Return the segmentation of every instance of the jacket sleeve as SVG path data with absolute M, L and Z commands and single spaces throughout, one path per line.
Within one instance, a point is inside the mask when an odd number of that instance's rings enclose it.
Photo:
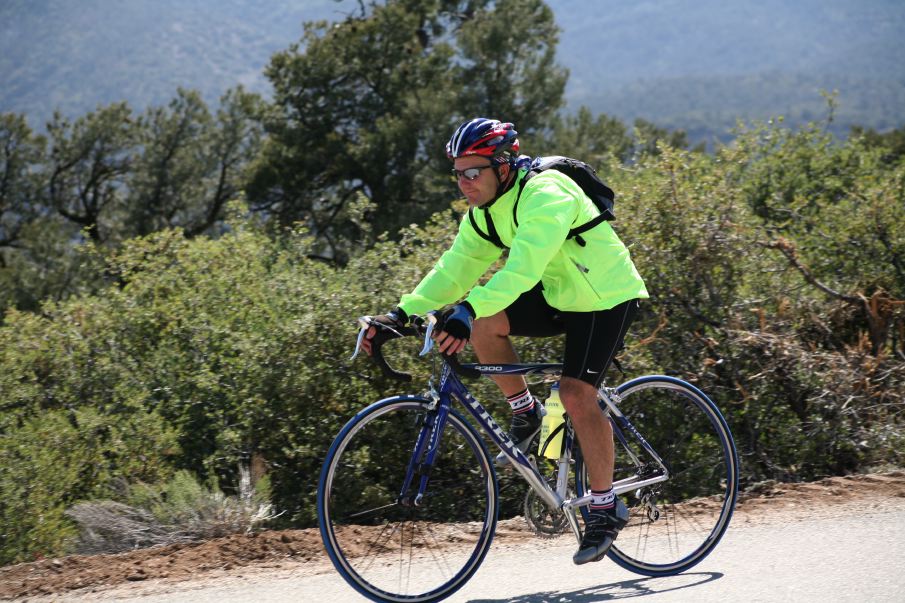
M 471 225 L 466 214 L 460 223 L 458 232 L 451 247 L 442 255 L 433 268 L 421 281 L 412 292 L 401 297 L 399 305 L 408 315 L 422 314 L 460 300 L 464 295 L 502 254 L 502 250 L 479 236 Z
M 540 281 L 547 265 L 563 246 L 569 231 L 578 214 L 580 189 L 564 176 L 548 172 L 534 177 L 525 187 L 518 205 L 518 224 L 508 258 L 503 268 L 499 271 L 483 286 L 475 287 L 466 298 L 475 311 L 477 317 L 489 316 L 497 313 L 510 305 L 523 293 L 529 290 Z

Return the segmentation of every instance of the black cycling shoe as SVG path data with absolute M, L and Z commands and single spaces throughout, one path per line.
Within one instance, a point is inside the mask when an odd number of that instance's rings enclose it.
M 577 565 L 597 561 L 604 557 L 621 529 L 625 526 L 629 518 L 629 511 L 617 496 L 614 509 L 589 511 L 584 533 L 579 549 L 573 556 L 573 562 Z
M 536 435 L 540 432 L 542 421 L 542 417 L 546 415 L 546 411 L 540 401 L 535 398 L 535 405 L 532 411 L 519 414 L 513 414 L 510 428 L 507 435 L 523 453 L 527 452 Z M 502 451 L 496 456 L 495 461 L 498 466 L 504 466 L 509 463 L 509 459 Z

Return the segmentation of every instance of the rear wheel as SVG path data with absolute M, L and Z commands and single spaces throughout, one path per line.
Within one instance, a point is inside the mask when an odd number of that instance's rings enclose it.
M 617 405 L 627 419 L 663 460 L 669 472 L 669 480 L 651 486 L 626 491 L 622 496 L 630 512 L 629 522 L 622 530 L 608 554 L 618 564 L 628 570 L 647 576 L 673 575 L 693 567 L 711 552 L 727 529 L 737 499 L 738 483 L 738 456 L 729 428 L 716 406 L 700 390 L 681 380 L 663 376 L 647 376 L 630 381 L 616 388 L 622 401 Z M 650 476 L 661 471 L 659 465 L 627 427 L 620 428 L 615 420 L 616 448 L 614 482 L 637 475 Z M 579 493 L 589 491 L 586 468 L 579 457 L 576 465 Z
M 375 403 L 350 420 L 334 441 L 322 468 L 317 505 L 321 533 L 327 552 L 340 574 L 360 593 L 375 601 L 425 602 L 441 600 L 459 589 L 476 571 L 489 549 L 495 528 L 498 509 L 497 484 L 490 457 L 474 428 L 455 412 L 450 411 L 424 497 L 418 505 L 398 499 L 418 439 L 429 434 L 437 414 L 426 399 L 410 397 L 394 397 Z M 409 493 L 417 493 L 419 479 L 416 475 Z

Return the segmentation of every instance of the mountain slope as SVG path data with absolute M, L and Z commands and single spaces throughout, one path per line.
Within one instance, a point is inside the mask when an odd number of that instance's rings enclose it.
M 840 89 L 836 127 L 841 131 L 856 123 L 884 130 L 905 125 L 905 60 L 905 4 L 897 0 L 766 0 L 726 3 L 719 0 L 650 0 L 628 3 L 611 0 L 547 0 L 563 30 L 558 55 L 571 72 L 566 101 L 573 109 L 582 104 L 629 121 L 639 116 L 666 126 L 688 129 L 695 140 L 723 136 L 736 120 L 785 115 L 793 122 L 825 115 L 827 106 L 818 91 Z M 56 108 L 74 117 L 107 103 L 125 99 L 136 109 L 168 102 L 179 86 L 199 89 L 211 103 L 225 90 L 239 84 L 266 94 L 270 88 L 262 72 L 271 54 L 300 39 L 302 21 L 340 18 L 359 4 L 349 0 L 276 0 L 264 4 L 247 0 L 198 0 L 188 3 L 171 0 L 120 2 L 113 0 L 5 0 L 0 7 L 0 110 L 27 113 L 34 128 L 42 125 Z
M 194 0 L 190 3 L 173 0 L 118 2 L 111 0 L 81 0 L 77 3 L 60 0 L 14 0 L 0 5 L 0 110 L 28 113 L 34 125 L 48 119 L 55 108 L 70 116 L 80 115 L 99 105 L 126 99 L 136 109 L 170 101 L 179 86 L 201 90 L 207 101 L 214 102 L 227 89 L 241 83 L 251 90 L 265 91 L 268 85 L 262 72 L 271 54 L 300 39 L 303 21 L 325 18 L 343 18 L 342 6 L 330 0 L 270 1 L 265 5 L 247 0 Z
M 892 0 L 802 0 L 792 3 L 776 0 L 726 3 L 719 0 L 669 0 L 629 3 L 552 0 L 562 30 L 560 57 L 572 69 L 567 94 L 571 106 L 587 105 L 594 110 L 631 120 L 639 116 L 666 126 L 687 129 L 694 140 L 725 136 L 738 119 L 765 119 L 783 114 L 791 124 L 826 117 L 827 105 L 819 91 L 839 91 L 835 131 L 843 135 L 851 124 L 860 124 L 883 130 L 905 125 L 905 60 L 905 4 Z

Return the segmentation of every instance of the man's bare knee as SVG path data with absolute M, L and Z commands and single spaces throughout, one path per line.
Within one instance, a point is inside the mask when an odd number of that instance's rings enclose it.
M 560 389 L 560 396 L 566 410 L 574 421 L 585 421 L 587 416 L 592 416 L 596 419 L 598 415 L 603 415 L 597 403 L 597 390 L 592 385 L 574 378 L 565 377 L 561 380 Z
M 508 318 L 505 312 L 500 312 L 494 315 L 477 319 L 473 322 L 472 339 L 481 338 L 508 337 L 510 329 Z

